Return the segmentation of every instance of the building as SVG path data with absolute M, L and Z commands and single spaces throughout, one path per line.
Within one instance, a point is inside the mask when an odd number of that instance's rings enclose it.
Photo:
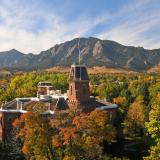
M 89 85 L 89 79 L 86 67 L 83 65 L 72 65 L 71 68 L 69 78 L 68 80 L 69 84 L 68 97 L 69 101 L 69 105 L 71 109 L 80 109 L 85 112 L 89 112 L 95 109 L 96 107 L 95 98 L 90 96 Z
M 12 110 L 4 110 L 0 109 L 0 139 L 1 141 L 5 141 L 8 137 L 10 134 L 12 129 L 12 125 L 13 121 L 17 118 L 23 113 L 25 113 L 25 111 L 23 112 L 24 111 Z
M 97 100 L 92 96 L 90 96 L 89 83 L 89 77 L 87 71 L 87 69 L 85 65 L 72 65 L 71 68 L 68 80 L 69 86 L 67 93 L 63 94 L 62 95 L 61 90 L 55 90 L 54 86 L 49 82 L 39 82 L 37 86 L 38 90 L 37 91 L 37 97 L 17 98 L 3 105 L 1 109 L 0 110 L 0 140 L 5 141 L 9 135 L 12 128 L 12 122 L 18 117 L 22 114 L 24 114 L 29 110 L 27 109 L 35 110 L 39 107 L 40 107 L 44 110 L 44 114 L 47 115 L 52 115 L 53 118 L 55 113 L 56 115 L 56 112 L 62 112 L 66 113 L 70 110 L 80 110 L 83 112 L 90 112 L 94 110 L 106 110 L 110 113 L 112 121 L 115 119 L 118 106 L 116 104 L 112 104 L 102 100 Z

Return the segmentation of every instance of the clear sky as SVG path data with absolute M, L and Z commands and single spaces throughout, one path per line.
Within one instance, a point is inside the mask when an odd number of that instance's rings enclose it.
M 160 48 L 160 0 L 0 0 L 0 51 L 9 50 L 13 48 L 25 53 L 38 53 L 41 51 L 46 50 L 58 43 L 61 43 L 77 37 L 95 37 L 103 39 L 113 40 L 125 45 L 129 45 L 142 46 L 149 49 L 156 48 Z

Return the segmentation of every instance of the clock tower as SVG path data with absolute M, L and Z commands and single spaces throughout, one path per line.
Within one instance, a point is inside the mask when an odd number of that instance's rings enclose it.
M 68 82 L 69 80 L 69 88 L 68 95 L 70 107 L 75 109 L 78 108 L 82 110 L 83 111 L 87 112 L 94 109 L 95 108 L 93 103 L 93 99 L 90 98 L 89 83 L 89 79 L 86 67 L 85 65 L 72 65 L 71 68 L 69 77 Z

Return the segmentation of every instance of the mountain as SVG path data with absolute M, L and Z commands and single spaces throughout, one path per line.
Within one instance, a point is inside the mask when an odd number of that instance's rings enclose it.
M 22 57 L 24 56 L 24 54 L 14 49 L 11 50 L 3 52 L 0 52 L 0 68 L 11 67 L 14 65 L 17 65 Z
M 31 53 L 26 55 L 15 50 L 14 49 L 9 51 L 0 53 L 0 68 L 4 67 L 14 69 L 25 70 L 44 69 L 56 66 L 69 66 L 74 63 L 77 63 L 79 55 L 78 48 L 78 40 L 80 45 L 81 59 L 81 64 L 85 64 L 89 67 L 98 66 L 104 66 L 112 68 L 118 68 L 127 69 L 135 71 L 143 71 L 155 66 L 160 63 L 160 49 L 155 49 L 151 50 L 145 49 L 142 47 L 125 46 L 113 41 L 107 40 L 103 40 L 96 38 L 91 37 L 89 38 L 77 38 L 67 42 L 55 45 L 55 46 L 45 51 L 40 52 L 37 56 Z

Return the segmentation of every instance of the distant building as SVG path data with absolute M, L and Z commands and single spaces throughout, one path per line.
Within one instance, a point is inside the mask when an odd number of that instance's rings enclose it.
M 102 100 L 97 100 L 92 96 L 90 96 L 89 85 L 89 79 L 86 66 L 84 65 L 72 65 L 71 68 L 68 80 L 69 84 L 69 87 L 67 93 L 63 94 L 62 95 L 61 90 L 55 90 L 54 86 L 49 82 L 39 82 L 37 86 L 38 90 L 37 93 L 37 97 L 17 98 L 12 101 L 9 102 L 2 106 L 0 110 L 0 140 L 5 141 L 9 135 L 12 128 L 12 122 L 18 117 L 22 114 L 26 114 L 28 106 L 32 106 L 32 110 L 36 110 L 37 106 L 40 105 L 45 108 L 44 109 L 44 114 L 47 115 L 53 115 L 52 118 L 56 112 L 62 112 L 67 113 L 69 109 L 72 110 L 80 110 L 83 112 L 90 112 L 94 110 L 106 110 L 110 113 L 112 121 L 115 119 L 118 106 L 116 104 L 112 104 Z

